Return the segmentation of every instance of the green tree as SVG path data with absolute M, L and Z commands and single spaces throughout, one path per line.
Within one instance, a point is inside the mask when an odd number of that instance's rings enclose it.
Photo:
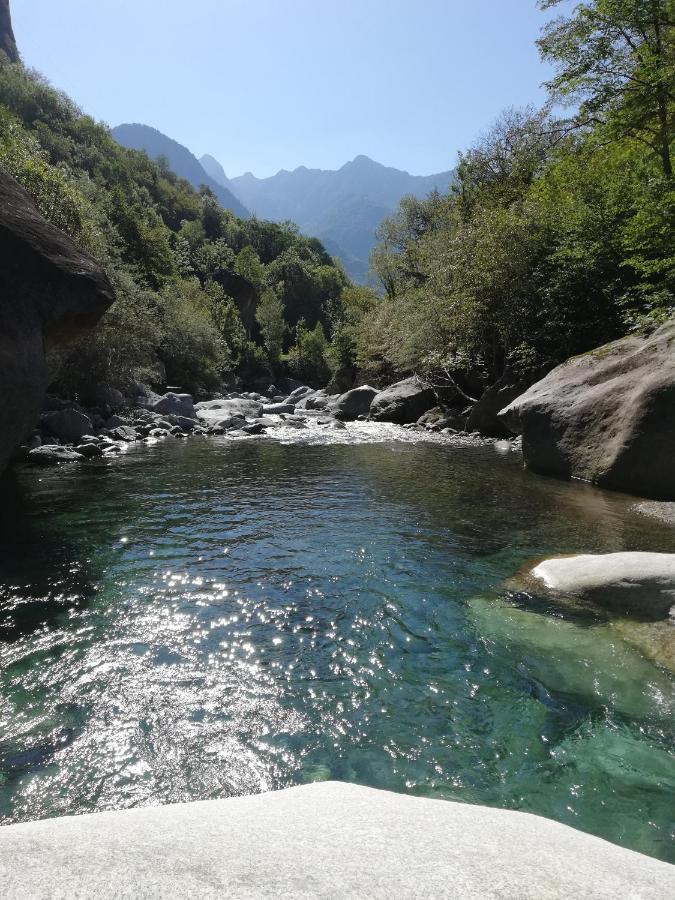
M 553 100 L 580 104 L 573 122 L 577 125 L 601 126 L 609 137 L 632 138 L 645 144 L 659 157 L 664 175 L 673 176 L 672 148 L 675 131 L 675 0 L 588 0 L 577 4 L 570 16 L 557 18 L 548 25 L 538 43 L 543 58 L 556 66 L 557 74 L 548 84 Z M 540 0 L 539 7 L 544 10 L 559 6 L 562 0 Z
M 265 348 L 272 364 L 277 363 L 283 349 L 283 343 L 287 330 L 287 326 L 284 317 L 284 306 L 275 289 L 270 287 L 263 291 L 256 310 L 256 319 L 260 327 Z

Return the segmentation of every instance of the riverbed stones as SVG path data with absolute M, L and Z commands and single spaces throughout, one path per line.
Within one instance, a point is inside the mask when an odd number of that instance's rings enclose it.
M 33 897 L 180 897 L 290 898 L 332 897 L 384 899 L 457 897 L 463 900 L 616 900 L 622 898 L 669 900 L 675 895 L 675 867 L 553 821 L 527 813 L 387 792 L 352 784 L 327 781 L 244 797 L 104 812 L 6 826 L 0 829 L 0 879 L 5 900 Z
M 546 559 L 531 569 L 531 577 L 552 593 L 570 595 L 589 601 L 616 612 L 629 614 L 641 619 L 661 619 L 675 613 L 675 554 L 642 552 L 619 552 L 610 554 L 569 556 Z
M 635 335 L 613 342 L 562 364 L 507 406 L 500 415 L 514 433 L 522 433 L 524 458 L 529 468 L 540 472 L 581 479 L 651 499 L 675 500 L 675 321 L 670 321 L 647 337 Z
M 339 396 L 336 401 L 333 407 L 333 414 L 335 418 L 345 421 L 354 421 L 361 415 L 367 415 L 370 409 L 370 406 L 377 393 L 376 389 L 366 385 L 352 389 Z
M 391 422 L 401 424 L 414 423 L 425 413 L 436 406 L 438 401 L 432 388 L 418 377 L 414 376 L 394 384 L 377 394 L 373 399 L 369 410 L 370 418 L 379 421 Z
M 74 408 L 69 408 L 58 411 L 48 412 L 42 415 L 40 422 L 42 427 L 60 440 L 71 443 L 79 442 L 82 437 L 93 432 L 93 425 L 91 419 L 84 413 Z

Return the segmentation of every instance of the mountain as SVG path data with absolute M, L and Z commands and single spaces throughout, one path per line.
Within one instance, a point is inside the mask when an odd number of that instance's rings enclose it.
M 348 273 L 357 281 L 364 281 L 367 275 L 369 254 L 375 243 L 375 231 L 380 222 L 396 209 L 402 197 L 409 194 L 422 198 L 435 189 L 446 192 L 453 179 L 453 171 L 427 176 L 414 176 L 404 171 L 382 165 L 365 156 L 358 156 L 337 170 L 309 169 L 303 166 L 292 171 L 282 170 L 272 177 L 258 179 L 250 173 L 227 180 L 227 185 L 256 216 L 277 221 L 293 220 L 304 234 L 318 237 L 332 253 L 341 257 Z M 217 172 L 225 173 L 215 160 L 209 166 L 214 179 Z
M 153 159 L 163 156 L 168 160 L 170 168 L 180 177 L 188 181 L 193 187 L 198 188 L 202 185 L 209 187 L 223 207 L 232 211 L 235 215 L 246 218 L 250 216 L 249 212 L 226 184 L 221 184 L 208 173 L 193 154 L 185 147 L 152 127 L 140 124 L 122 124 L 112 129 L 112 135 L 119 144 L 127 148 L 144 151 Z
M 212 178 L 219 184 L 231 190 L 230 183 L 222 166 L 212 155 L 206 154 L 201 157 L 199 161 L 205 171 Z

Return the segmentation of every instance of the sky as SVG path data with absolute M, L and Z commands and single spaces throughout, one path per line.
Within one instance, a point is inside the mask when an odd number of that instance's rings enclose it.
M 148 123 L 191 149 L 198 157 L 207 152 L 219 159 L 230 177 L 250 171 L 261 178 L 299 165 L 334 169 L 362 153 L 384 164 L 425 175 L 453 168 L 459 151 L 471 145 L 505 107 L 542 103 L 546 94 L 541 85 L 551 72 L 539 61 L 535 40 L 548 15 L 537 10 L 535 0 L 242 0 L 30 0 L 11 0 L 15 34 L 24 61 L 73 98 L 84 111 L 112 126 L 126 122 Z

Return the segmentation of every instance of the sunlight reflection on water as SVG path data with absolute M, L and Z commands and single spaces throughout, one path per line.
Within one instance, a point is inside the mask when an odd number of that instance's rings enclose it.
M 532 810 L 672 860 L 674 679 L 642 656 L 603 616 L 586 620 L 509 597 L 500 585 L 529 558 L 547 553 L 631 549 L 674 550 L 675 534 L 630 512 L 630 499 L 523 473 L 518 456 L 432 435 L 422 442 L 402 428 L 358 423 L 325 438 L 325 426 L 283 430 L 279 438 L 169 441 L 77 470 L 22 474 L 0 517 L 3 558 L 0 564 L 0 813 L 4 822 L 92 810 L 248 793 L 329 777 L 433 796 Z

